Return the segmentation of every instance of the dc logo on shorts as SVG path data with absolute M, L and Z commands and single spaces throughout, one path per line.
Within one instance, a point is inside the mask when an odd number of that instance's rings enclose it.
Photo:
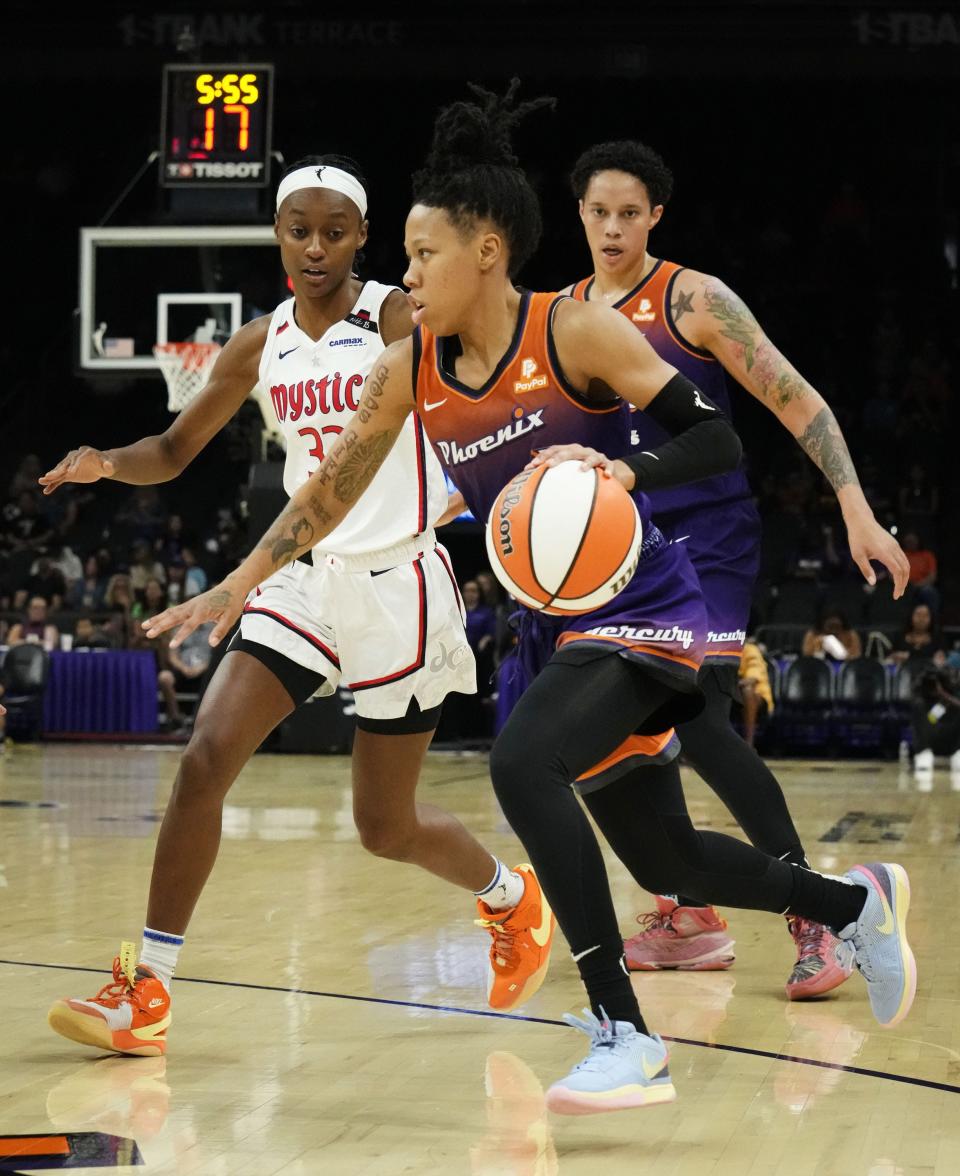
M 463 662 L 470 653 L 469 645 L 462 645 L 448 651 L 444 643 L 440 641 L 440 651 L 431 661 L 429 667 L 431 672 L 439 672 L 445 669 L 454 669 Z

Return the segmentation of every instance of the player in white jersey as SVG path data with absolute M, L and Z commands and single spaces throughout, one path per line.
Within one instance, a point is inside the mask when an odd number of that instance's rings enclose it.
M 494 1008 L 510 1009 L 530 997 L 543 980 L 552 941 L 553 917 L 530 867 L 510 869 L 486 852 L 454 816 L 414 800 L 420 768 L 447 693 L 476 691 L 474 661 L 465 636 L 463 607 L 446 553 L 434 536 L 449 499 L 440 466 L 414 416 L 352 512 L 310 552 L 309 562 L 292 562 L 251 592 L 235 637 L 204 695 L 158 837 L 139 964 L 129 942 L 114 961 L 114 980 L 91 999 L 58 999 L 49 1012 L 50 1025 L 65 1037 L 116 1052 L 149 1055 L 164 1053 L 170 1017 L 170 983 L 189 920 L 218 853 L 224 797 L 244 764 L 278 723 L 311 695 L 332 693 L 341 682 L 354 692 L 357 722 L 352 761 L 355 821 L 364 847 L 379 856 L 414 864 L 472 892 L 493 940 L 488 998 Z M 177 475 L 237 411 L 258 380 L 268 389 L 287 440 L 284 487 L 291 496 L 308 478 L 357 410 L 363 383 L 386 345 L 412 333 L 410 306 L 398 289 L 358 279 L 352 269 L 367 232 L 365 185 L 353 160 L 330 154 L 300 161 L 284 174 L 277 193 L 276 235 L 295 296 L 240 329 L 219 354 L 206 387 L 164 433 L 116 450 L 76 449 L 40 480 L 47 494 L 64 482 L 93 482 L 104 476 L 139 485 L 165 481 Z

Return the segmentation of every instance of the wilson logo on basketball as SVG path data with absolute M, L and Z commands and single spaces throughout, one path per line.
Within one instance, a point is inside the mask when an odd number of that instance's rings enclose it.
M 514 554 L 514 549 L 511 537 L 511 523 L 510 516 L 512 511 L 520 502 L 522 498 L 522 488 L 532 475 L 534 471 L 521 471 L 508 485 L 505 489 L 500 503 L 497 540 L 499 544 L 501 555 L 508 556 Z
M 544 374 L 537 374 L 538 364 L 531 358 L 523 358 L 521 365 L 521 379 L 514 382 L 514 393 L 522 393 L 547 387 L 549 378 Z
M 356 373 L 349 376 L 344 383 L 340 372 L 336 372 L 332 378 L 325 376 L 318 381 L 311 379 L 293 384 L 279 384 L 271 387 L 270 393 L 279 422 L 289 419 L 296 422 L 301 416 L 326 415 L 332 412 L 356 411 L 358 407 L 357 391 L 362 388 L 364 377 Z
M 519 414 L 514 421 L 502 427 L 495 433 L 489 434 L 462 447 L 455 441 L 446 441 L 438 440 L 436 444 L 442 453 L 444 462 L 450 466 L 460 465 L 473 460 L 482 452 L 487 452 L 497 448 L 545 425 L 542 417 L 546 410 L 542 408 L 524 416 L 519 408 L 514 411 Z

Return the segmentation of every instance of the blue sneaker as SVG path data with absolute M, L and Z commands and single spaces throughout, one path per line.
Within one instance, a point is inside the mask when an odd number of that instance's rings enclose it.
M 601 1008 L 605 1020 L 601 1021 L 589 1010 L 584 1008 L 585 1021 L 566 1013 L 563 1020 L 590 1037 L 591 1045 L 587 1057 L 573 1068 L 567 1076 L 551 1086 L 546 1095 L 546 1108 L 561 1114 L 578 1115 L 643 1107 L 673 1101 L 677 1095 L 667 1068 L 668 1052 L 659 1035 L 645 1036 L 628 1022 L 610 1022 Z
M 867 889 L 867 898 L 858 920 L 838 932 L 838 939 L 852 942 L 855 953 L 855 965 L 866 981 L 871 1008 L 881 1026 L 890 1028 L 902 1021 L 911 1008 L 915 995 L 917 974 L 915 958 L 906 937 L 906 921 L 910 900 L 910 885 L 906 871 L 898 864 L 872 863 L 865 866 L 856 866 L 844 874 L 850 881 Z

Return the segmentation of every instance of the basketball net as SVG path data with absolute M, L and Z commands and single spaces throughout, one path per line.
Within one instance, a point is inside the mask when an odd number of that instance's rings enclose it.
M 179 412 L 189 404 L 204 387 L 221 348 L 220 344 L 212 342 L 174 342 L 157 344 L 153 348 L 153 354 L 166 382 L 168 391 L 167 405 L 170 412 Z

